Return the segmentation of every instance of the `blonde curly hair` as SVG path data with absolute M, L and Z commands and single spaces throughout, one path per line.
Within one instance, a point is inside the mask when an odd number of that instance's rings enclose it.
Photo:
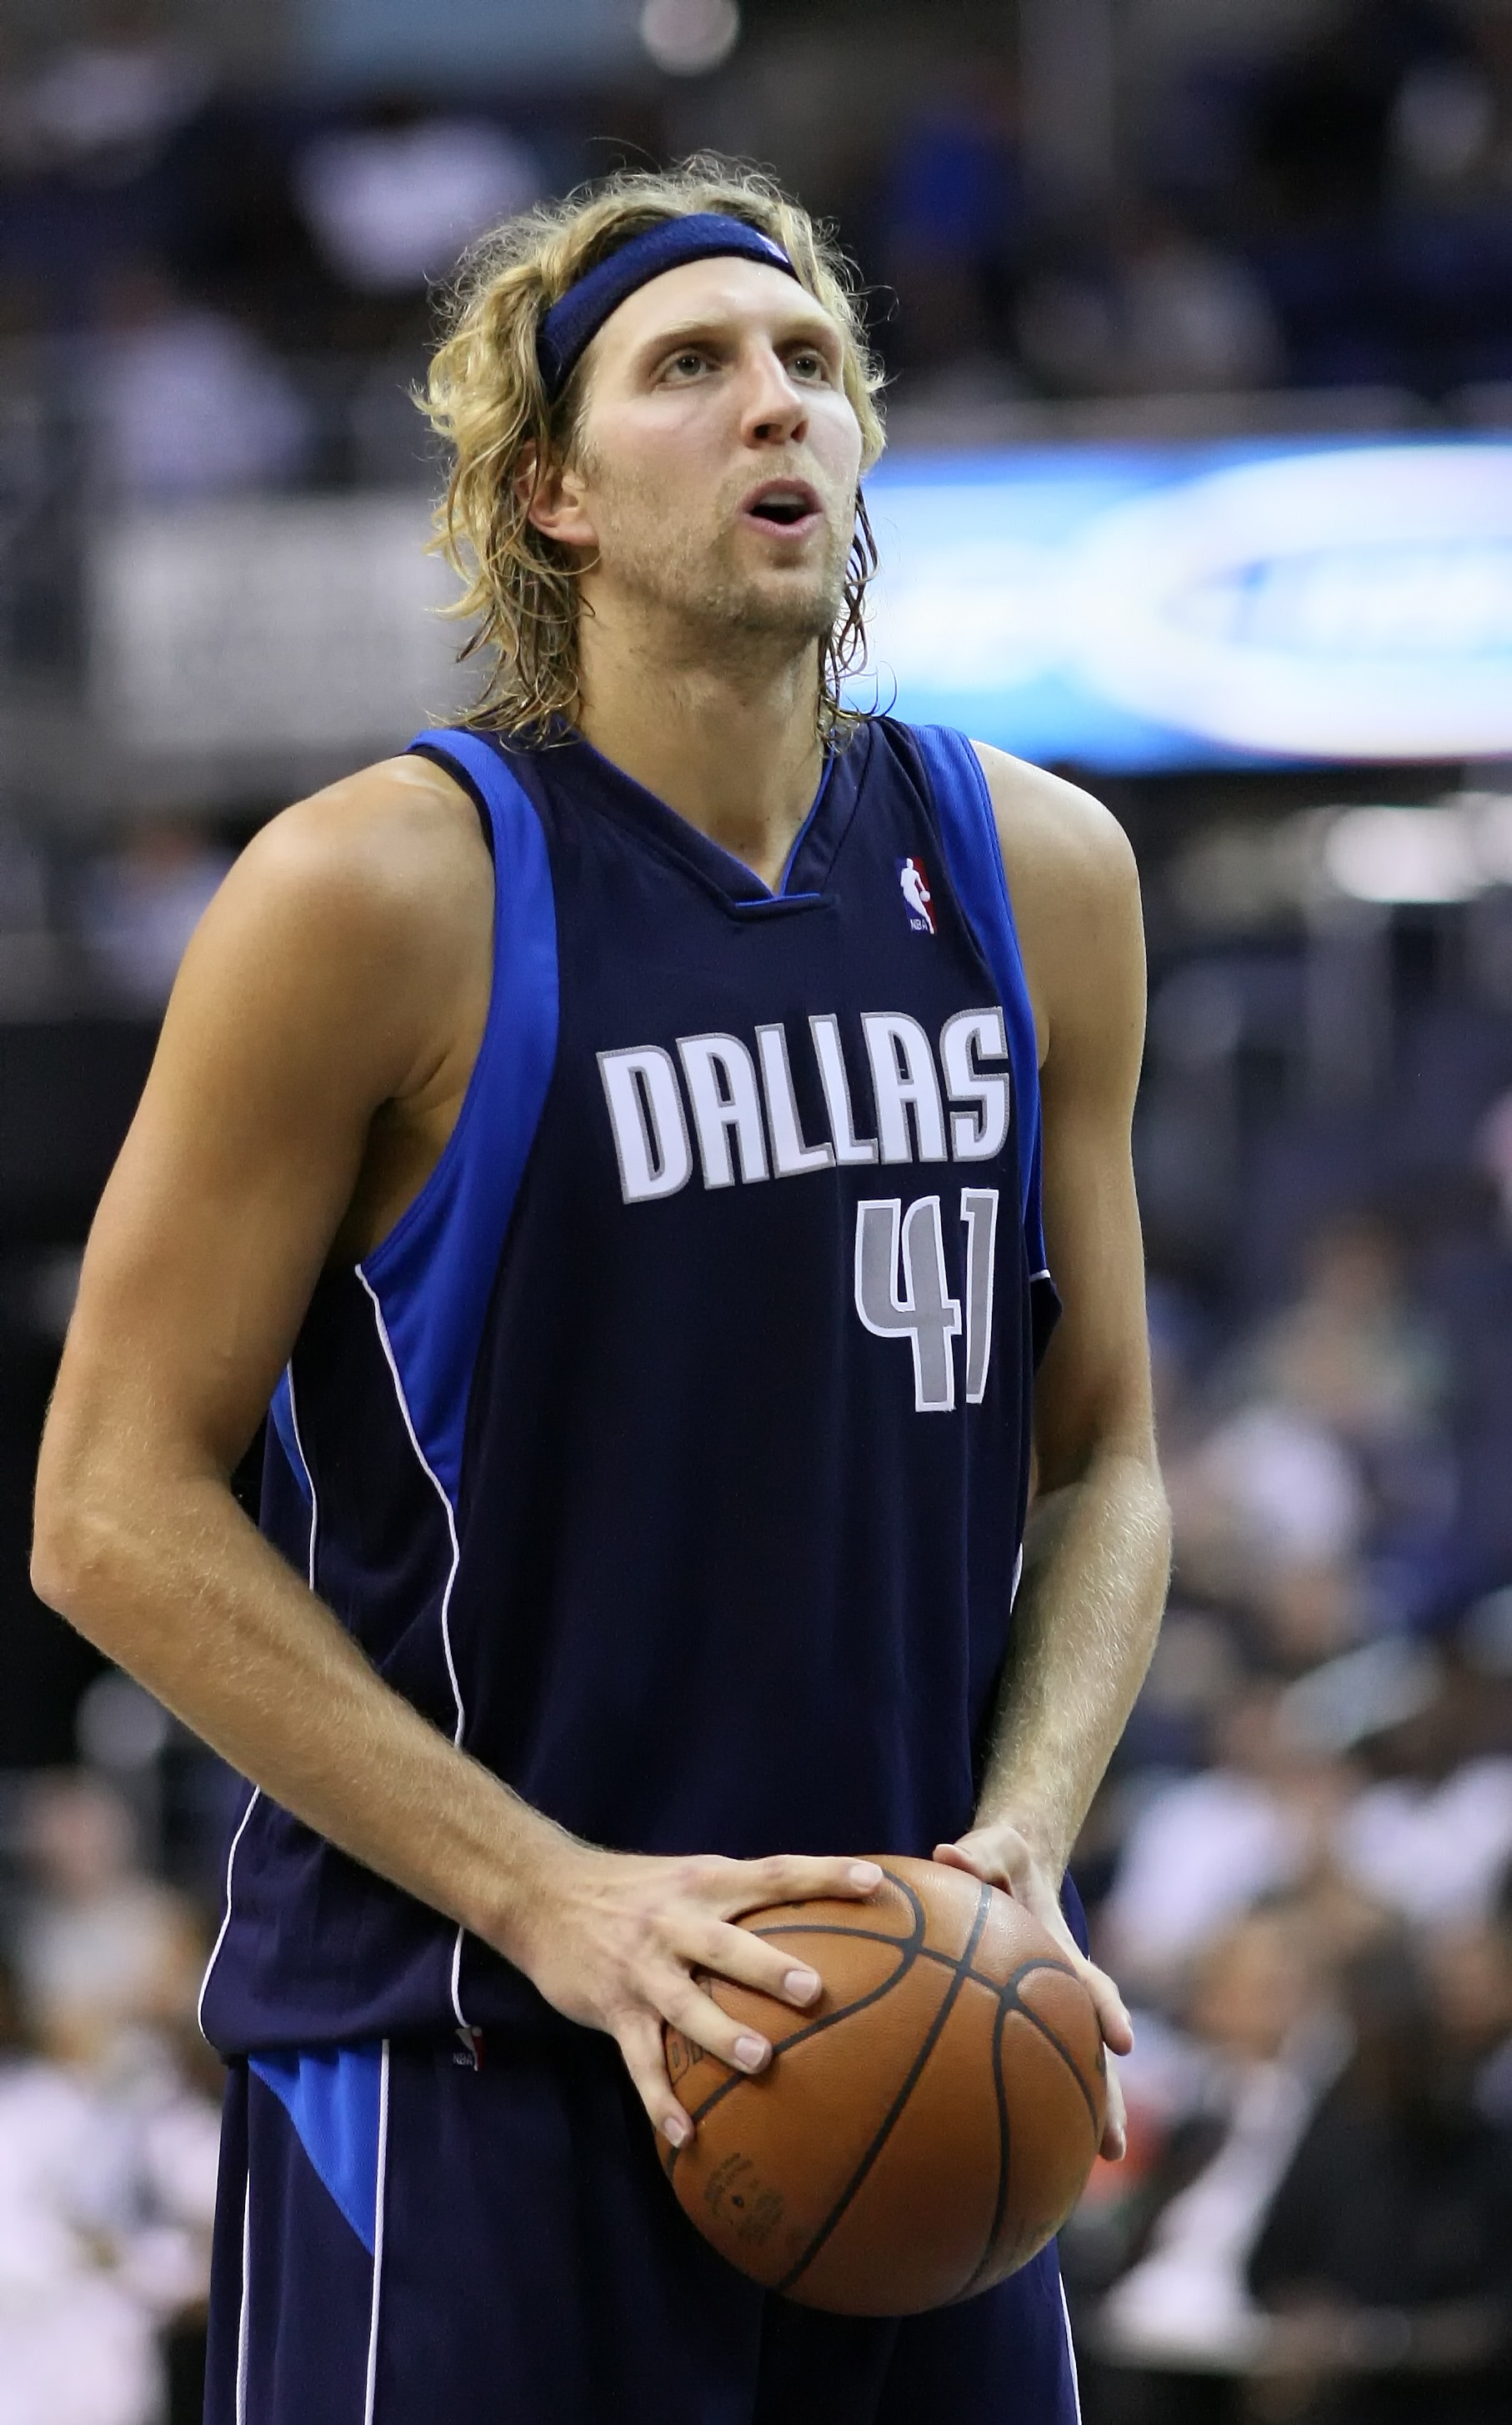
M 538 365 L 537 336 L 544 313 L 587 272 L 634 235 L 679 216 L 716 211 L 742 219 L 782 246 L 803 284 L 844 332 L 843 382 L 861 427 L 863 472 L 878 458 L 885 442 L 877 401 L 882 376 L 867 347 L 857 285 L 833 239 L 764 172 L 699 154 L 668 171 L 623 171 L 510 219 L 467 255 L 446 302 L 445 329 L 418 403 L 454 457 L 431 546 L 460 576 L 464 594 L 445 612 L 476 620 L 460 656 L 491 656 L 486 686 L 463 721 L 537 743 L 580 714 L 577 568 L 571 554 L 532 524 L 529 506 L 550 469 L 571 459 L 584 395 L 580 370 L 553 404 Z M 859 719 L 841 701 L 841 682 L 864 657 L 863 599 L 877 555 L 859 491 L 856 532 L 846 570 L 842 610 L 820 650 L 819 729 L 826 737 Z M 536 472 L 528 492 L 517 493 L 517 470 L 532 447 Z

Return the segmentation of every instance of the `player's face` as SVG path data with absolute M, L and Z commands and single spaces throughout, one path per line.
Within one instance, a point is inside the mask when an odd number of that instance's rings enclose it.
M 616 595 L 703 624 L 804 642 L 827 634 L 838 616 L 853 528 L 861 442 L 856 416 L 844 390 L 842 331 L 811 296 L 785 273 L 739 259 L 715 259 L 668 271 L 631 297 L 607 321 L 590 348 L 578 461 L 560 482 L 555 536 L 591 554 L 583 587 L 601 615 Z

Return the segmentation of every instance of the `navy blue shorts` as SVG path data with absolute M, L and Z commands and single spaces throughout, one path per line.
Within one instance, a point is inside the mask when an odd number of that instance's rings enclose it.
M 1077 2425 L 1074 2364 L 1054 2249 L 1005 2284 L 963 2305 L 904 2321 L 842 2319 L 805 2309 L 754 2288 L 711 2251 L 684 2216 L 657 2163 L 652 2136 L 611 2042 L 585 2031 L 495 2059 L 489 2046 L 477 2069 L 454 2047 L 401 2043 L 235 2063 L 227 2088 L 212 2293 L 206 2425 Z

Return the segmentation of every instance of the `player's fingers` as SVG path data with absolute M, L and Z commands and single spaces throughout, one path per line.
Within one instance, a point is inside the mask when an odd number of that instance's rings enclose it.
M 1130 2016 L 1115 1982 L 1082 1951 L 1072 1935 L 1058 1899 L 1021 1839 L 1007 1830 L 995 1831 L 990 1858 L 968 1838 L 935 1847 L 933 1857 L 943 1865 L 954 1866 L 1005 1888 L 1026 1906 L 1071 1961 L 1092 1998 L 1105 2042 L 1117 2053 L 1128 2053 L 1134 2046 L 1134 2032 Z
M 732 1864 L 724 1916 L 731 1917 L 772 1903 L 835 1898 L 864 1899 L 881 1884 L 883 1872 L 877 1862 L 851 1857 L 826 1857 L 780 1855 Z
M 743 1983 L 778 1999 L 801 2008 L 811 2004 L 819 1994 L 822 1983 L 819 1973 L 802 1958 L 746 1930 L 721 1921 L 696 1932 L 695 1940 L 684 1949 L 693 1967 Z
M 1080 1950 L 1057 1904 L 1051 1909 L 1037 1909 L 1036 1916 L 1066 1953 L 1091 1998 L 1104 2042 L 1113 2052 L 1126 2055 L 1134 2047 L 1134 2032 L 1130 2016 L 1115 1982 Z
M 1125 2155 L 1127 2146 L 1127 2126 L 1125 2102 L 1116 2065 L 1110 2063 L 1106 2070 L 1105 2096 L 1105 2123 L 1100 2152 L 1108 2161 L 1120 2161 Z
M 1012 1829 L 995 1828 L 988 1839 L 972 1833 L 959 1839 L 937 1844 L 931 1857 L 941 1865 L 957 1868 L 1025 1900 L 1037 1878 L 1036 1863 L 1027 1842 Z
M 731 2017 L 684 1972 L 669 1969 L 655 1976 L 649 1988 L 651 1999 L 664 2018 L 689 2039 L 735 2070 L 750 2075 L 762 2071 L 771 2059 L 771 2042 L 760 2032 Z
M 632 2081 L 655 2129 L 674 2146 L 685 2145 L 694 2133 L 692 2121 L 673 2093 L 668 2072 L 661 2026 L 654 2014 L 643 2008 L 629 2010 L 615 2022 L 614 2034 Z
M 1127 2008 L 1114 1981 L 1075 1948 L 1072 1939 L 1072 1949 L 1077 1954 L 1078 1967 L 1094 2003 L 1105 2042 L 1115 2053 L 1127 2054 L 1134 2047 L 1134 2031 Z

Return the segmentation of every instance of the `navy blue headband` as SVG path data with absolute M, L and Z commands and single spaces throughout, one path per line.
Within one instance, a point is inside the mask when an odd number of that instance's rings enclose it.
M 668 219 L 633 237 L 579 279 L 545 314 L 537 335 L 538 358 L 550 401 L 559 397 L 583 352 L 610 314 L 637 288 L 673 268 L 705 258 L 736 256 L 771 265 L 796 279 L 797 273 L 783 249 L 748 222 L 722 214 L 696 212 Z

